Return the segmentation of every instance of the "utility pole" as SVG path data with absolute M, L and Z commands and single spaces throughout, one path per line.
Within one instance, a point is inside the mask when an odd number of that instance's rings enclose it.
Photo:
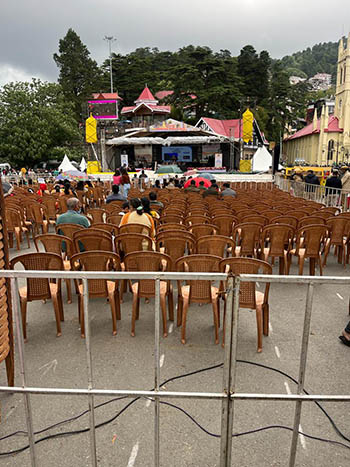
M 112 36 L 106 36 L 105 35 L 104 40 L 108 42 L 109 46 L 109 52 L 110 70 L 110 83 L 111 93 L 113 93 L 113 83 L 112 64 L 112 50 L 111 46 L 112 42 L 116 41 L 116 38 Z

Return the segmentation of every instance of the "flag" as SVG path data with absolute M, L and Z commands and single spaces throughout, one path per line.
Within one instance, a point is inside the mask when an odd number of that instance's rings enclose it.
M 97 122 L 95 118 L 90 113 L 90 117 L 86 120 L 86 142 L 89 143 L 97 143 Z
M 253 140 L 253 126 L 254 116 L 252 112 L 248 109 L 243 113 L 243 125 L 242 134 L 244 142 L 247 143 Z

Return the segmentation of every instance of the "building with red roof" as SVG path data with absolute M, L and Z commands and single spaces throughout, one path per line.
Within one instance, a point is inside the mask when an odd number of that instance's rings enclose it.
M 243 123 L 242 119 L 233 119 L 223 120 L 206 117 L 202 117 L 197 123 L 196 126 L 219 135 L 234 139 L 237 143 L 243 135 L 242 128 L 243 130 Z M 260 129 L 256 120 L 254 118 L 253 127 L 253 139 L 248 143 L 244 143 L 243 148 L 243 158 L 249 159 L 261 145 L 269 145 Z
M 157 122 L 161 122 L 168 118 L 171 111 L 171 107 L 167 105 L 158 105 L 159 101 L 154 97 L 152 93 L 146 85 L 139 97 L 135 101 L 135 105 L 123 107 L 121 110 L 121 115 L 130 119 L 131 119 L 133 124 L 138 127 L 147 127 Z
M 350 153 L 350 33 L 348 38 L 343 37 L 339 42 L 336 88 L 336 97 L 334 109 L 334 115 L 329 115 L 329 106 L 323 105 L 320 119 L 315 108 L 313 121 L 300 130 L 284 139 L 283 146 L 283 154 L 286 156 L 288 163 L 295 165 L 305 163 L 309 165 L 328 166 L 344 162 L 348 164 Z

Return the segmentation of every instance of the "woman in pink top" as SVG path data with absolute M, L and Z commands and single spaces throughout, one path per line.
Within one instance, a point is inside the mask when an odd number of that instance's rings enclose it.
M 113 184 L 116 185 L 120 185 L 121 177 L 120 171 L 117 168 L 113 176 Z

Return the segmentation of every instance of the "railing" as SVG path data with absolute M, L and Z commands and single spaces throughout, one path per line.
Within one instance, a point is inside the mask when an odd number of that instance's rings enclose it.
M 269 275 L 243 275 L 236 277 L 221 273 L 199 273 L 109 272 L 18 271 L 0 271 L 0 277 L 10 278 L 13 297 L 14 318 L 16 330 L 21 378 L 21 386 L 13 387 L 0 386 L 0 393 L 21 393 L 24 397 L 25 408 L 32 467 L 38 466 L 37 461 L 30 396 L 32 394 L 54 395 L 87 396 L 88 400 L 90 420 L 90 437 L 91 465 L 97 467 L 94 398 L 100 396 L 118 396 L 155 398 L 154 451 L 154 467 L 160 467 L 160 399 L 169 398 L 212 400 L 222 400 L 221 420 L 220 467 L 230 467 L 235 464 L 232 454 L 232 440 L 234 417 L 234 400 L 295 401 L 293 433 L 288 467 L 294 467 L 296 458 L 302 403 L 306 402 L 323 401 L 350 402 L 350 395 L 303 395 L 312 309 L 314 284 L 350 285 L 350 277 L 281 276 Z M 222 392 L 179 392 L 160 390 L 160 280 L 198 280 L 227 281 L 226 294 L 226 328 L 223 373 Z M 253 282 L 308 284 L 307 292 L 300 360 L 297 394 L 257 394 L 237 393 L 235 389 L 236 373 L 240 282 Z M 90 331 L 90 317 L 88 295 L 88 279 L 128 280 L 143 279 L 155 279 L 155 307 L 154 390 L 128 390 L 98 389 L 94 388 Z M 26 382 L 26 369 L 23 333 L 18 291 L 18 280 L 25 278 L 74 279 L 80 279 L 83 283 L 86 354 L 88 382 L 87 388 L 76 389 L 70 388 L 49 388 L 27 387 Z
M 344 212 L 350 210 L 350 191 L 345 190 L 316 185 L 309 184 L 302 182 L 286 179 L 276 174 L 275 179 L 275 183 L 277 187 L 284 191 L 288 192 L 296 197 L 300 197 L 309 200 L 315 201 L 323 204 L 327 207 L 339 207 Z

